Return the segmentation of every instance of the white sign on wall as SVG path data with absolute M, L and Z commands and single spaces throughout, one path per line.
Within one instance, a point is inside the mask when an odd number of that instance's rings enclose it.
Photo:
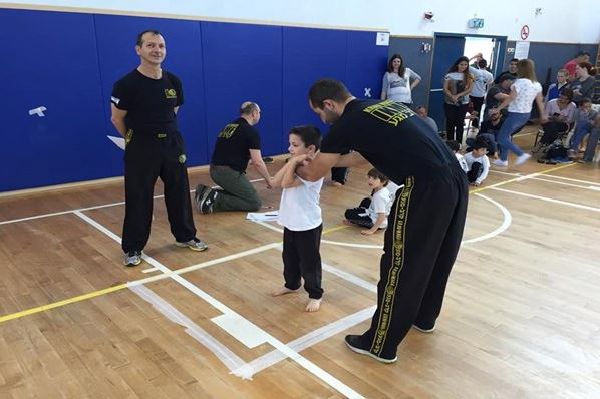
M 381 46 L 388 46 L 389 44 L 389 33 L 387 32 L 377 32 L 376 41 L 376 45 Z
M 529 49 L 530 47 L 530 42 L 522 41 L 518 41 L 517 40 L 515 49 L 514 58 L 520 59 L 524 59 L 528 58 Z

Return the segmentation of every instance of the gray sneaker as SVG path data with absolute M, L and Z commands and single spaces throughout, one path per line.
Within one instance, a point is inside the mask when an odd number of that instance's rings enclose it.
M 132 252 L 125 253 L 123 256 L 123 262 L 124 266 L 129 267 L 133 267 L 138 265 L 141 263 L 142 259 L 141 260 L 142 252 L 140 251 L 130 251 Z
M 208 245 L 202 241 L 196 238 L 193 239 L 187 242 L 176 242 L 175 245 L 179 247 L 186 247 L 194 251 L 200 251 L 198 252 L 204 251 L 208 249 Z

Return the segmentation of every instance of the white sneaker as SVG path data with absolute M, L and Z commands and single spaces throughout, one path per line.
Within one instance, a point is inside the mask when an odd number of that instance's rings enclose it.
M 492 162 L 494 166 L 507 167 L 508 165 L 508 160 L 504 161 L 500 159 L 497 159 Z
M 515 166 L 521 165 L 522 164 L 526 162 L 532 156 L 528 153 L 525 153 L 520 156 L 517 157 L 515 161 Z

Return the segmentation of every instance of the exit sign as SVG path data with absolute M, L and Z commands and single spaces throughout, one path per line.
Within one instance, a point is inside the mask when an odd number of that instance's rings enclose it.
M 484 19 L 482 18 L 473 18 L 468 20 L 468 27 L 470 28 L 479 29 L 484 27 Z

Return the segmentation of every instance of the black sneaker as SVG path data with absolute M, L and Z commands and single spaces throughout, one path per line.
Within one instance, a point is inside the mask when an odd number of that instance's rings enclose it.
M 219 191 L 214 189 L 209 188 L 205 193 L 198 203 L 198 209 L 201 214 L 208 214 L 213 213 L 213 207 L 215 200 L 219 193 Z
M 196 208 L 198 212 L 203 213 L 202 210 L 202 205 L 212 190 L 212 188 L 202 184 L 198 184 L 196 188 L 195 195 L 195 202 Z
M 272 163 L 274 161 L 272 157 L 263 157 L 263 162 L 266 163 Z
M 380 357 L 372 353 L 366 348 L 362 348 L 359 342 L 360 336 L 358 335 L 347 335 L 345 338 L 345 342 L 349 349 L 357 353 L 361 354 L 366 355 L 382 363 L 387 364 L 393 363 L 397 361 L 397 355 L 392 358 L 388 358 Z
M 123 257 L 123 262 L 124 266 L 128 267 L 132 267 L 136 266 L 140 264 L 142 259 L 141 258 L 142 254 L 141 251 L 130 251 L 132 252 L 125 253 Z

